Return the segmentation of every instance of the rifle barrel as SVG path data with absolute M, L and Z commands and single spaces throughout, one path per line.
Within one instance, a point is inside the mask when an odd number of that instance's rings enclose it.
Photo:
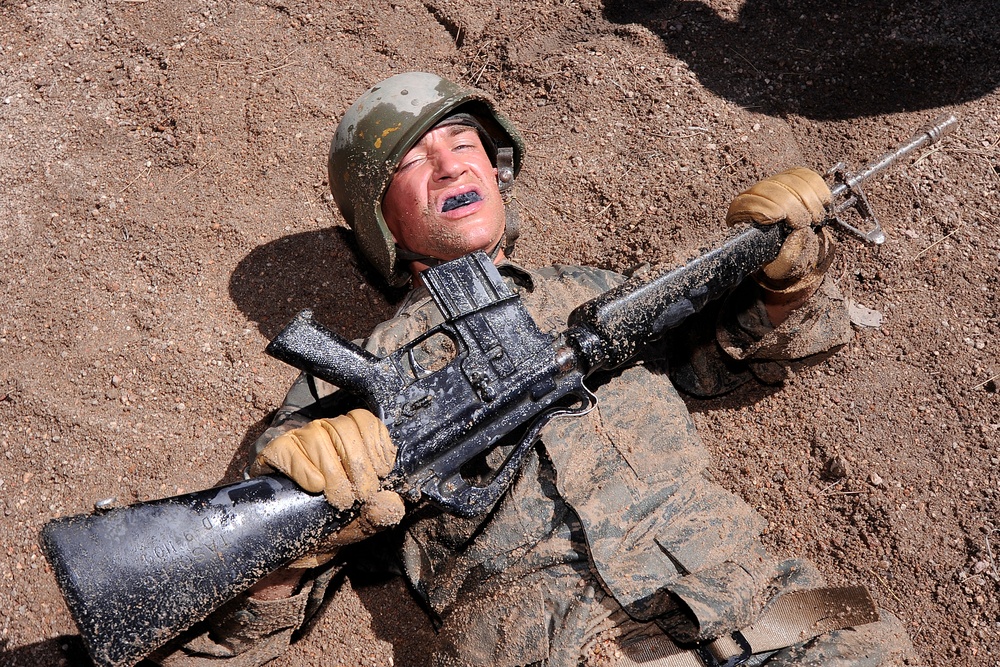
M 784 225 L 772 225 L 764 227 L 748 227 L 719 246 L 681 267 L 661 272 L 651 279 L 635 277 L 576 308 L 569 317 L 569 323 L 574 329 L 571 337 L 589 372 L 601 368 L 614 368 L 633 358 L 642 346 L 681 324 L 691 315 L 702 310 L 709 302 L 723 296 L 755 271 L 776 258 L 787 233 Z
M 845 182 L 836 184 L 831 190 L 835 202 L 841 196 L 848 194 L 862 182 L 910 154 L 924 147 L 935 143 L 954 130 L 958 122 L 957 118 L 951 114 L 944 114 L 919 130 L 910 139 L 884 155 L 861 170 L 846 178 Z M 848 206 L 844 204 L 842 209 L 839 205 L 837 213 Z

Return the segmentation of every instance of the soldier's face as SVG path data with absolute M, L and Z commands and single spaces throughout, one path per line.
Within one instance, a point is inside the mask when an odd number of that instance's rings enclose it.
M 494 168 L 476 130 L 464 125 L 449 125 L 432 129 L 416 144 L 402 158 L 382 203 L 383 218 L 398 243 L 410 251 L 443 260 L 451 260 L 476 250 L 489 251 L 500 241 L 504 230 L 505 214 Z

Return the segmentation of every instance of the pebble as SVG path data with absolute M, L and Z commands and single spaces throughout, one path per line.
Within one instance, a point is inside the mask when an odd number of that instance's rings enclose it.
M 883 316 L 879 311 L 868 308 L 860 304 L 848 301 L 848 310 L 851 322 L 855 325 L 860 327 L 875 328 L 881 327 Z
M 847 463 L 841 456 L 837 455 L 827 460 L 824 465 L 824 475 L 833 479 L 845 479 L 849 474 Z

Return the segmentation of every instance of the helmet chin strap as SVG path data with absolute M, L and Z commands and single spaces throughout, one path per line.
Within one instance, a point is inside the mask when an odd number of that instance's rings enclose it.
M 505 207 L 505 227 L 502 239 L 504 246 L 504 253 L 508 258 L 513 255 L 515 243 L 520 233 L 520 223 L 516 205 L 513 194 L 514 179 L 514 150 L 510 146 L 497 148 L 496 166 L 499 190 Z

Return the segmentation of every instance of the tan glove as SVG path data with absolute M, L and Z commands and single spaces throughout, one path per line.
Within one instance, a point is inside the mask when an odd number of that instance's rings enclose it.
M 826 226 L 816 230 L 812 227 L 825 219 L 831 199 L 831 192 L 822 177 L 811 169 L 796 167 L 765 179 L 735 197 L 728 210 L 726 220 L 730 226 L 743 223 L 766 225 L 784 222 L 793 230 L 786 239 L 777 258 L 755 274 L 754 278 L 769 295 L 770 302 L 795 302 L 812 293 L 820 283 L 833 258 L 834 241 Z
M 390 472 L 395 459 L 396 450 L 383 423 L 368 410 L 358 409 L 332 419 L 319 419 L 275 438 L 260 452 L 251 471 L 254 475 L 278 470 L 289 477 L 305 490 L 314 493 L 323 492 L 331 505 L 340 510 L 347 510 L 360 500 L 361 508 L 359 519 L 340 530 L 323 548 L 333 548 L 358 541 L 382 529 L 397 524 L 406 510 L 399 494 L 380 488 L 380 479 Z

